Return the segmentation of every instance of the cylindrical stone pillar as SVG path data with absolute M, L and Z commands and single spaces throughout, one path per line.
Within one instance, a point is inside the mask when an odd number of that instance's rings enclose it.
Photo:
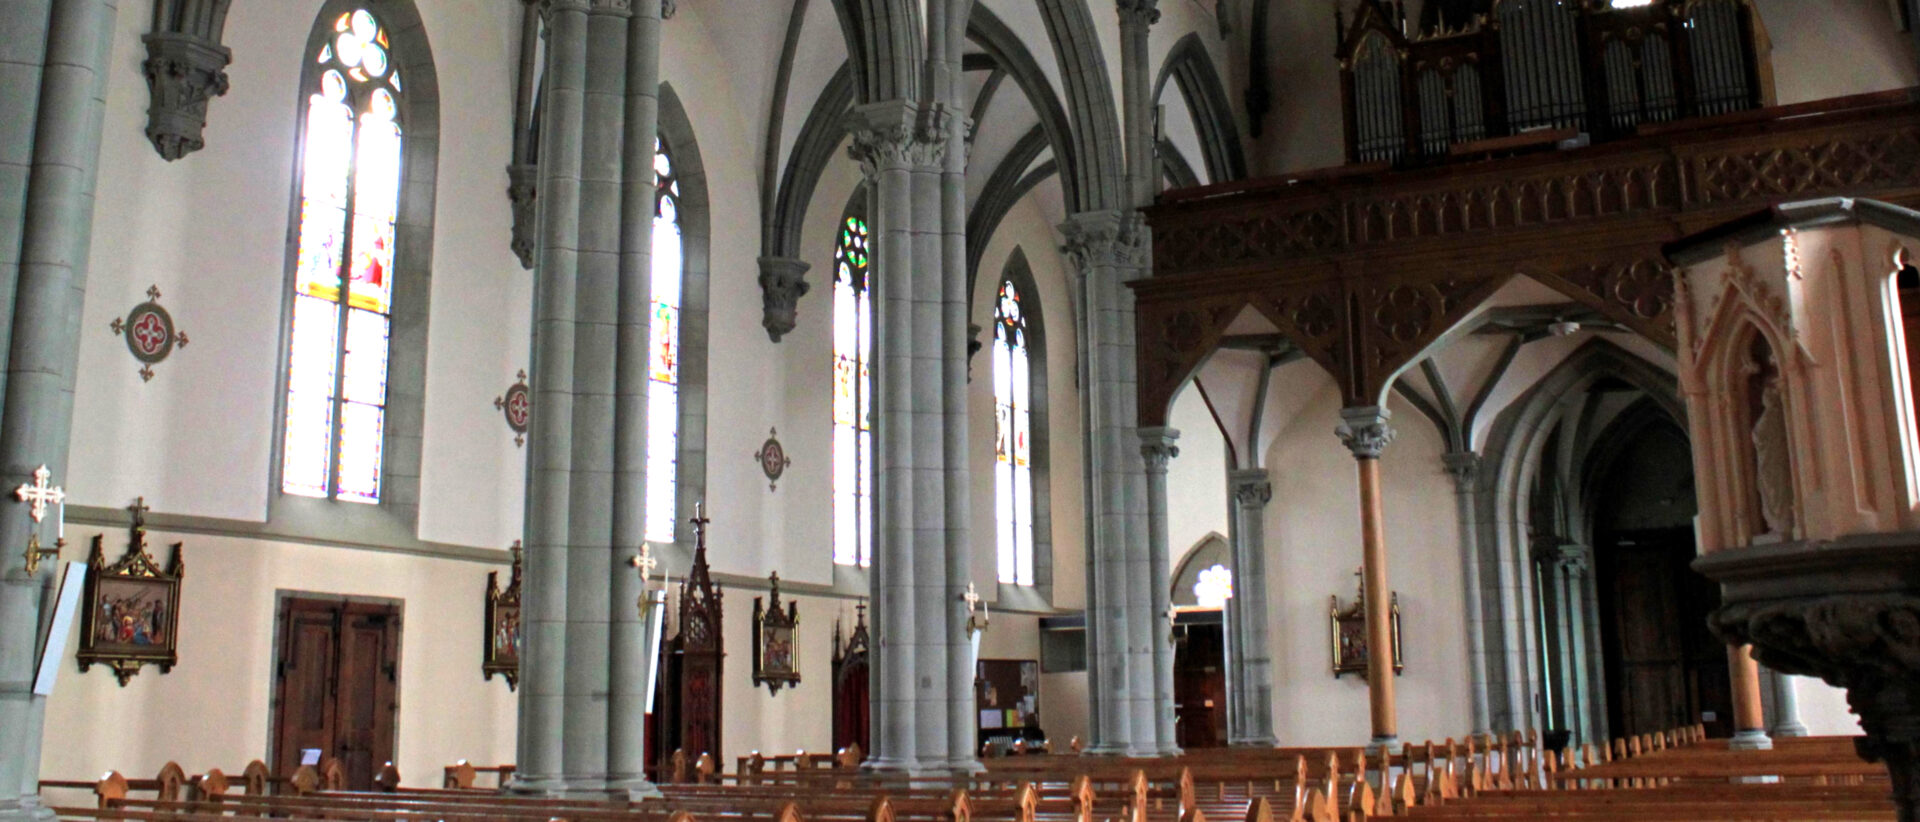
M 1267 591 L 1265 567 L 1264 512 L 1273 494 L 1268 469 L 1231 470 L 1228 475 L 1232 521 L 1231 560 L 1233 564 L 1234 595 L 1227 613 L 1231 638 L 1227 663 L 1230 688 L 1240 695 L 1230 701 L 1230 710 L 1238 710 L 1239 716 L 1229 716 L 1229 745 L 1251 747 L 1274 747 L 1277 743 L 1272 720 L 1272 667 L 1269 647 Z
M 608 692 L 608 788 L 634 797 L 657 795 L 657 790 L 645 777 L 645 717 L 651 695 L 645 688 L 659 659 L 648 657 L 649 637 L 641 610 L 642 580 L 625 562 L 639 551 L 646 534 L 646 514 L 652 296 L 652 233 L 657 194 L 653 164 L 658 121 L 660 45 L 660 5 L 641 1 L 628 20 L 620 211 L 616 358 L 613 509 L 612 514 L 610 677 Z
M 512 790 L 543 795 L 563 790 L 564 706 L 566 682 L 569 518 L 570 514 L 576 289 L 580 213 L 582 124 L 586 76 L 588 3 L 584 0 L 555 0 L 544 7 L 547 38 L 538 206 L 540 230 L 535 277 L 532 386 L 534 395 L 524 535 L 525 555 L 517 768 Z
M 1467 666 L 1470 677 L 1471 727 L 1474 734 L 1483 735 L 1489 732 L 1489 701 L 1485 650 L 1483 596 L 1480 575 L 1479 523 L 1473 494 L 1479 475 L 1480 457 L 1476 452 L 1464 451 L 1443 455 L 1444 464 L 1455 485 L 1456 513 L 1460 534 L 1467 645 Z
M 1343 422 L 1335 431 L 1357 460 L 1363 547 L 1363 570 L 1368 646 L 1368 682 L 1372 737 L 1369 750 L 1390 749 L 1398 747 L 1390 610 L 1391 590 L 1388 584 L 1385 528 L 1378 459 L 1394 436 L 1388 411 L 1381 406 L 1350 407 L 1341 411 Z
M 1796 677 L 1770 669 L 1774 709 L 1774 717 L 1769 729 L 1770 736 L 1775 739 L 1804 737 L 1809 735 L 1809 729 L 1800 719 L 1797 696 Z
M 1180 454 L 1176 444 L 1180 431 L 1168 427 L 1140 428 L 1138 434 L 1145 463 L 1148 517 L 1147 535 L 1149 560 L 1152 570 L 1150 582 L 1154 625 L 1153 666 L 1155 702 L 1155 732 L 1160 756 L 1179 755 L 1173 707 L 1174 677 L 1174 650 L 1171 643 L 1173 609 L 1171 601 L 1171 563 L 1168 527 L 1168 500 L 1167 477 L 1170 460 Z
M 63 0 L 57 3 L 29 2 L 7 12 L 10 25 L 17 20 L 28 42 L 0 47 L 0 57 L 35 62 L 4 66 L 0 103 L 22 103 L 19 122 L 34 126 L 7 130 L 8 144 L 0 147 L 0 160 L 27 160 L 28 167 L 14 169 L 1 196 L 0 245 L 0 307 L 8 308 L 5 364 L 4 427 L 0 427 L 0 474 L 9 489 L 27 481 L 38 466 L 47 465 L 56 485 L 65 485 L 71 429 L 71 401 L 79 346 L 79 320 L 87 273 L 106 84 L 118 4 L 110 0 Z M 38 784 L 45 699 L 32 693 L 47 586 L 59 562 L 44 562 L 35 576 L 24 572 L 24 551 L 29 533 L 40 532 L 43 545 L 52 546 L 52 523 L 33 524 L 26 506 L 7 499 L 0 512 L 0 642 L 0 817 L 51 816 L 40 806 Z M 3 209 L 25 200 L 18 223 Z

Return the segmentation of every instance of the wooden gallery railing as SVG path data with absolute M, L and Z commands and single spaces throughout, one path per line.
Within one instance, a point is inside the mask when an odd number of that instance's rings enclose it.
M 1662 244 L 1780 202 L 1831 196 L 1868 196 L 1903 204 L 1920 203 L 1920 90 L 1898 90 L 1675 123 L 1607 145 L 1405 171 L 1353 168 L 1173 191 L 1145 211 L 1153 236 L 1153 277 L 1136 282 L 1141 425 L 1163 425 L 1168 401 L 1242 311 L 1251 306 L 1336 377 L 1349 406 L 1379 403 L 1392 375 L 1512 277 L 1525 274 L 1670 349 L 1674 343 L 1672 282 L 1660 252 Z
M 1552 144 L 1581 136 L 1598 143 L 1634 136 L 1641 126 L 1756 109 L 1770 101 L 1766 35 L 1747 0 L 1657 0 L 1626 4 L 1611 0 L 1495 0 L 1488 11 L 1452 26 L 1440 21 L 1424 32 L 1408 31 L 1403 1 L 1361 0 L 1351 25 L 1337 19 L 1348 163 L 1428 164 L 1485 150 Z

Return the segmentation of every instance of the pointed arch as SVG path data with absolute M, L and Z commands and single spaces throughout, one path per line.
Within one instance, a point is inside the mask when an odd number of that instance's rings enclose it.
M 919 100 L 921 65 L 924 54 L 919 3 L 912 0 L 833 0 L 847 46 L 858 103 L 865 104 L 895 100 Z
M 1066 104 L 1071 114 L 1074 151 L 1073 163 L 1064 179 L 1068 184 L 1068 214 L 1129 207 L 1118 114 L 1110 76 L 1088 5 L 1082 0 L 1036 0 L 1058 57 Z
M 1154 87 L 1152 99 L 1159 103 L 1169 80 L 1174 82 L 1186 104 L 1200 138 L 1202 159 L 1208 174 L 1208 182 L 1216 184 L 1245 178 L 1247 174 L 1246 159 L 1223 82 L 1198 32 L 1189 32 L 1176 42 L 1165 58 Z
M 1031 565 L 1030 588 L 1050 601 L 1053 575 L 1051 528 L 1050 440 L 1046 324 L 1039 291 L 1024 249 L 1017 246 L 1008 259 L 996 284 L 987 294 L 995 301 L 994 327 L 985 337 L 998 341 L 1003 317 L 1001 304 L 1006 293 L 1017 294 L 1022 346 L 1025 354 L 1027 443 L 1024 448 L 1012 448 L 1005 455 L 1012 458 L 1019 449 L 1029 454 L 1026 473 L 1030 482 L 1024 511 L 1015 511 L 1016 520 L 1023 514 L 1031 533 Z M 999 349 L 990 344 L 990 369 L 996 394 L 996 443 L 1001 442 L 1002 427 L 1011 420 L 1001 420 L 1005 397 L 1001 397 Z M 1008 483 L 1014 476 L 1001 477 L 1002 450 L 996 447 L 996 500 L 1010 493 L 1009 502 L 1018 507 L 1021 503 Z M 996 503 L 996 534 L 1007 528 Z

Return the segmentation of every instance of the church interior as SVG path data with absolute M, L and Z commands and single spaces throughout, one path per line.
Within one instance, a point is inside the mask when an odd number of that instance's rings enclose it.
M 1299 819 L 1920 819 L 1920 352 L 1920 60 L 1920 0 L 8 0 L 0 25 L 0 819 L 652 819 L 656 822 Z

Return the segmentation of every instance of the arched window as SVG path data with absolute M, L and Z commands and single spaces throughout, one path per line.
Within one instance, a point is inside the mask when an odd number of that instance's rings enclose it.
M 873 469 L 870 364 L 873 332 L 867 223 L 859 214 L 849 213 L 841 222 L 836 240 L 833 297 L 834 353 L 833 380 L 833 474 L 834 560 L 835 564 L 865 567 L 871 564 L 873 530 L 871 496 Z
M 389 352 L 396 280 L 410 275 L 395 266 L 395 229 L 402 175 L 404 87 L 386 24 L 366 8 L 353 8 L 321 21 L 328 29 L 310 58 L 318 70 L 309 73 L 299 185 L 298 242 L 294 279 L 280 490 L 289 494 L 365 503 L 381 502 L 387 422 Z
M 683 263 L 679 183 L 666 141 L 657 139 L 654 163 L 656 178 L 656 205 L 652 236 L 651 290 L 652 314 L 650 326 L 647 494 L 646 499 L 645 539 L 652 542 L 673 542 L 675 537 L 679 418 L 680 317 Z
M 1032 585 L 1034 581 L 1032 398 L 1028 333 L 1021 292 L 1011 280 L 1003 280 L 997 295 L 992 353 L 995 406 L 995 510 L 998 580 L 1004 584 Z

